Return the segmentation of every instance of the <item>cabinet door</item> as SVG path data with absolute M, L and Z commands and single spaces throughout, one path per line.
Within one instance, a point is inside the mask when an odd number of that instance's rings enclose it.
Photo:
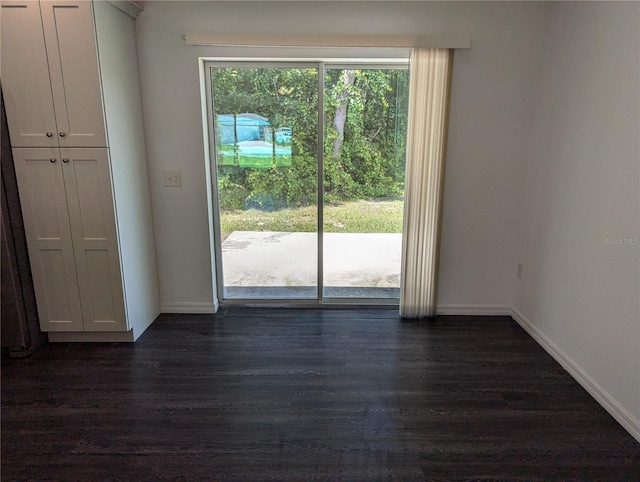
M 69 209 L 71 227 L 85 331 L 127 331 L 123 294 L 123 283 L 121 273 L 113 196 L 112 192 L 108 153 L 108 149 L 61 149 L 63 171 Z
M 26 149 L 15 148 L 13 152 L 22 210 L 41 327 L 42 331 L 83 331 L 83 324 L 78 285 L 63 176 L 58 149 Z
M 50 73 L 59 143 L 60 147 L 107 147 L 99 70 L 92 7 L 92 3 L 85 0 L 75 1 L 56 0 L 40 2 L 42 22 L 48 55 Z
M 31 1 L 2 1 L 1 8 L 1 36 L 2 52 L 1 61 L 2 81 L 12 145 L 16 147 L 55 147 L 59 144 L 54 114 L 54 110 L 39 3 Z

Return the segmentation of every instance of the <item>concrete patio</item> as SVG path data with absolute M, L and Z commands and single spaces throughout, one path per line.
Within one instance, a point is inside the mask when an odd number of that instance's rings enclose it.
M 317 233 L 234 231 L 222 244 L 223 275 L 225 287 L 225 298 L 284 298 L 315 299 L 317 295 Z M 325 233 L 323 238 L 324 246 L 324 257 L 323 272 L 325 297 L 346 298 L 397 298 L 399 294 L 399 281 L 402 237 L 401 233 Z

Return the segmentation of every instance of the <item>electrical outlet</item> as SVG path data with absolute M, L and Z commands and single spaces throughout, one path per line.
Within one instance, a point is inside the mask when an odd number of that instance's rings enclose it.
M 520 280 L 522 280 L 523 276 L 524 265 L 522 263 L 518 263 L 517 266 L 517 278 Z
M 182 185 L 181 174 L 181 170 L 169 170 L 165 171 L 164 170 L 165 187 L 181 187 Z

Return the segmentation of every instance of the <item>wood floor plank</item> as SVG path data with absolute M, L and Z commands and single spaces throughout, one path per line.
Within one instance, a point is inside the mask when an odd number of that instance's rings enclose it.
M 313 310 L 233 308 L 215 315 L 162 315 L 136 344 L 49 344 L 28 359 L 2 361 L 2 480 L 510 480 L 640 480 L 640 446 L 551 358 L 509 317 L 442 317 L 427 323 L 404 322 L 391 310 Z

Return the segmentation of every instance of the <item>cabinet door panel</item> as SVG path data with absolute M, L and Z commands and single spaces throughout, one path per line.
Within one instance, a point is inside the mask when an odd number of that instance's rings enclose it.
M 57 133 L 47 59 L 39 6 L 38 2 L 28 1 L 3 1 L 1 8 L 2 49 L 1 64 L 3 89 L 12 144 L 15 147 L 57 147 Z M 47 138 L 47 131 L 52 135 Z
M 64 181 L 58 149 L 13 149 L 14 159 L 31 265 L 41 327 L 43 331 L 83 331 L 82 315 L 72 240 L 66 199 Z
M 118 302 L 117 289 L 113 290 L 112 282 L 119 277 L 112 272 L 113 261 L 111 254 L 107 249 L 95 249 L 93 250 L 85 250 L 84 254 L 86 265 L 86 270 L 89 282 L 88 286 L 90 293 L 91 304 L 93 316 L 90 322 L 95 326 L 86 328 L 88 331 L 94 329 L 102 331 L 113 329 L 109 327 L 113 324 L 113 320 L 117 320 L 122 317 L 121 309 L 122 301 Z M 103 324 L 107 327 L 102 328 Z
M 41 267 L 44 295 L 48 317 L 47 323 L 56 328 L 49 331 L 82 331 L 82 323 L 72 327 L 74 316 L 72 309 L 75 301 L 70 298 L 70 293 L 74 294 L 76 298 L 75 302 L 77 306 L 77 296 L 79 295 L 69 288 L 68 284 L 64 282 L 68 277 L 67 256 L 65 256 L 64 250 L 40 248 L 38 251 L 39 262 Z
M 58 178 L 61 173 L 59 166 L 52 166 L 50 160 L 44 155 L 42 159 L 26 158 L 25 163 L 27 181 L 30 187 L 28 201 L 33 208 L 31 212 L 35 239 L 51 241 L 63 238 L 64 230 L 70 230 L 67 217 L 58 215 L 57 209 L 66 209 L 65 198 L 60 196 L 60 192 L 64 193 L 64 187 Z M 59 160 L 56 150 L 52 150 L 52 158 Z
M 115 216 L 107 149 L 64 149 L 61 156 L 69 162 L 63 162 L 63 167 L 80 290 L 85 331 L 121 331 L 127 328 Z
M 103 208 L 103 197 L 112 195 L 108 193 L 103 193 L 105 181 L 110 186 L 110 179 L 103 179 L 108 175 L 108 171 L 104 172 L 98 160 L 78 158 L 74 153 L 73 171 L 75 178 L 75 185 L 79 208 L 79 223 L 83 239 L 103 240 L 109 237 L 110 224 L 104 216 L 113 217 L 113 213 L 105 212 Z
M 107 147 L 97 52 L 91 1 L 41 1 L 41 12 L 51 74 L 51 82 L 60 147 Z

